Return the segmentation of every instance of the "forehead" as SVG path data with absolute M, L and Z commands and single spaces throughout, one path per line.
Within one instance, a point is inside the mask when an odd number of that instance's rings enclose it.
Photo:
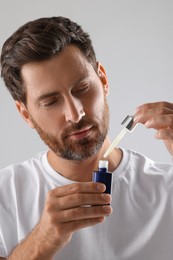
M 71 45 L 66 47 L 63 51 L 51 59 L 39 62 L 33 62 L 23 65 L 21 72 L 27 94 L 30 93 L 36 94 L 45 90 L 48 88 L 52 89 L 56 87 L 64 87 L 69 86 L 73 84 L 83 76 L 84 77 L 95 72 L 94 71 L 92 64 L 88 62 L 88 61 L 82 52 L 75 46 Z

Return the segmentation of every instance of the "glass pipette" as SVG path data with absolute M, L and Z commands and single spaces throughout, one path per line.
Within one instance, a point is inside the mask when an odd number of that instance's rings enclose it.
M 137 123 L 134 123 L 133 117 L 128 115 L 123 121 L 121 124 L 122 126 L 123 124 L 123 128 L 113 141 L 111 145 L 109 146 L 107 150 L 103 156 L 105 158 L 107 157 L 118 144 L 127 132 L 132 132 L 135 128 L 137 125 Z

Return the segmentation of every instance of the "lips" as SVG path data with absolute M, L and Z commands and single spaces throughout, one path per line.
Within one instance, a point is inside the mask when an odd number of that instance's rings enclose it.
M 88 137 L 91 132 L 92 126 L 88 126 L 90 127 L 86 127 L 79 130 L 74 131 L 68 135 L 69 138 L 74 140 L 78 140 Z

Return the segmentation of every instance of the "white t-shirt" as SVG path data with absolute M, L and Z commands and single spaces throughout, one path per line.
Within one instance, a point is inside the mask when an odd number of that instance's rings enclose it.
M 74 233 L 71 241 L 68 245 L 55 255 L 55 260 L 128 260 L 171 260 L 173 257 L 173 165 L 156 163 L 140 154 L 133 151 L 123 150 L 123 158 L 120 165 L 113 173 L 112 202 L 113 212 L 104 222 L 91 227 L 82 229 Z M 55 187 L 72 183 L 72 181 L 63 177 L 52 169 L 47 160 L 47 152 L 42 152 L 35 157 L 20 164 L 10 166 L 0 171 L 0 256 L 7 257 L 11 251 L 35 226 L 38 222 L 42 213 L 47 192 Z

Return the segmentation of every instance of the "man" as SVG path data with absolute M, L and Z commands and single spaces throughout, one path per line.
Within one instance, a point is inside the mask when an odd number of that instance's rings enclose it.
M 20 164 L 10 166 L 0 171 L 0 259 L 47 259 L 99 259 L 134 259 L 171 259 L 173 251 L 172 243 L 173 235 L 172 221 L 173 217 L 173 165 L 156 163 L 135 152 L 122 149 L 116 149 L 108 156 L 109 166 L 109 171 L 113 172 L 113 196 L 104 193 L 105 188 L 104 184 L 92 182 L 92 172 L 97 169 L 99 160 L 103 159 L 103 155 L 110 144 L 108 136 L 109 113 L 106 98 L 108 91 L 108 81 L 104 68 L 96 59 L 89 35 L 83 31 L 80 26 L 66 18 L 60 17 L 43 18 L 27 23 L 16 31 L 4 44 L 1 56 L 2 76 L 6 85 L 14 99 L 18 110 L 30 127 L 35 128 L 42 139 L 49 147 L 48 151 Z M 170 152 L 173 153 L 173 104 L 164 102 L 145 104 L 137 109 L 135 121 L 158 130 L 157 137 L 164 140 Z

